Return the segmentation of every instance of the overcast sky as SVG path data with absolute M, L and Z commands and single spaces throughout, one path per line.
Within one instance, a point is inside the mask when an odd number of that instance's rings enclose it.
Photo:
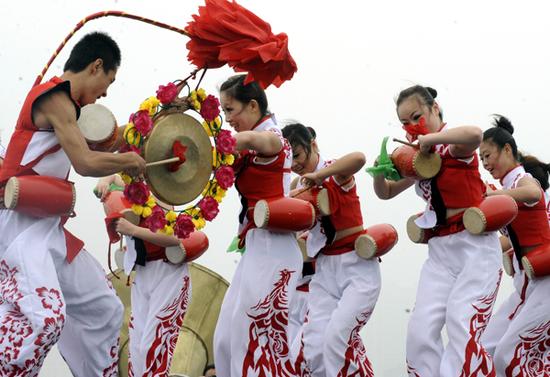
M 450 126 L 467 125 L 489 126 L 490 114 L 499 113 L 508 116 L 516 127 L 515 137 L 521 149 L 549 162 L 546 108 L 550 102 L 550 60 L 548 12 L 541 1 L 415 1 L 397 0 L 372 2 L 356 1 L 243 1 L 242 4 L 270 23 L 275 33 L 285 32 L 289 35 L 290 50 L 298 65 L 298 71 L 292 81 L 267 90 L 270 107 L 280 121 L 294 119 L 316 129 L 322 154 L 328 158 L 335 158 L 352 151 L 363 151 L 367 156 L 367 164 L 372 165 L 384 136 L 403 136 L 395 112 L 394 99 L 401 89 L 416 83 L 432 86 L 439 91 L 438 101 Z M 114 9 L 147 17 L 183 28 L 203 2 L 194 0 L 182 1 L 105 0 L 87 1 L 50 0 L 46 2 L 22 0 L 3 3 L 0 18 L 0 80 L 2 86 L 0 102 L 7 106 L 0 114 L 0 128 L 4 144 L 12 133 L 22 103 L 34 80 L 58 45 L 80 19 L 96 11 Z M 421 266 L 427 255 L 427 248 L 410 243 L 405 232 L 406 218 L 424 207 L 410 190 L 388 203 L 375 198 L 370 177 L 362 171 L 357 177 L 366 226 L 383 222 L 391 223 L 399 230 L 400 242 L 382 262 L 382 292 L 373 316 L 362 333 L 377 376 L 390 377 L 404 375 L 405 332 Z M 132 20 L 110 17 L 90 22 L 74 36 L 46 75 L 59 74 L 72 46 L 88 31 L 105 30 L 120 43 L 124 60 L 115 83 L 101 103 L 110 107 L 122 125 L 144 98 L 154 94 L 158 85 L 184 77 L 193 69 L 186 60 L 186 37 Z M 107 242 L 101 207 L 91 192 L 96 180 L 73 175 L 78 191 L 77 217 L 69 222 L 69 227 L 86 242 L 87 248 L 106 266 Z M 210 250 L 197 261 L 231 280 L 238 258 L 224 252 L 236 229 L 239 204 L 236 191 L 232 190 L 224 200 L 219 217 L 205 228 L 210 240 Z M 55 351 L 48 358 L 41 376 L 70 376 L 69 371 Z M 227 68 L 207 72 L 203 86 L 209 92 L 217 94 L 217 87 L 233 72 Z M 498 302 L 511 291 L 510 279 L 505 277 Z

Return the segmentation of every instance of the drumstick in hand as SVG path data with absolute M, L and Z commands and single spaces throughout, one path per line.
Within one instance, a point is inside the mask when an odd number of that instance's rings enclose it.
M 162 165 L 175 162 L 179 162 L 181 158 L 177 157 L 173 157 L 171 158 L 170 158 L 153 162 L 147 163 L 146 166 L 147 167 Z
M 413 148 L 417 148 L 419 147 L 418 144 L 415 144 L 405 141 L 395 138 L 393 138 L 393 141 L 396 142 L 413 147 Z

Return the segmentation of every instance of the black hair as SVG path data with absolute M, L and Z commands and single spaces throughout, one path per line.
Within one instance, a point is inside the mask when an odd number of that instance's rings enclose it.
M 414 85 L 400 92 L 396 101 L 396 106 L 399 107 L 402 102 L 412 96 L 416 96 L 423 104 L 427 106 L 431 109 L 435 102 L 435 98 L 437 97 L 437 91 L 430 87 L 426 87 L 419 85 Z M 443 113 L 440 107 L 439 116 L 440 120 L 443 120 Z
M 514 128 L 510 120 L 503 116 L 498 114 L 494 114 L 493 127 L 486 130 L 483 134 L 483 141 L 491 142 L 496 145 L 499 150 L 502 150 L 506 144 L 509 144 L 512 150 L 512 153 L 515 159 L 519 161 L 519 156 L 516 142 L 513 136 Z
M 76 73 L 83 71 L 88 65 L 98 59 L 102 59 L 104 72 L 107 73 L 112 70 L 116 70 L 120 66 L 121 58 L 121 52 L 116 42 L 107 34 L 100 32 L 93 32 L 84 36 L 73 48 L 68 59 L 65 64 L 64 71 L 70 71 Z
M 254 99 L 258 103 L 261 114 L 262 117 L 269 114 L 267 97 L 264 91 L 257 82 L 254 81 L 244 85 L 246 75 L 240 74 L 241 75 L 236 75 L 229 78 L 221 85 L 220 92 L 225 92 L 232 97 L 240 102 L 247 104 Z
M 530 173 L 540 184 L 543 190 L 546 191 L 550 187 L 549 180 L 550 168 L 550 164 L 544 163 L 534 156 L 530 155 L 524 155 L 520 153 L 519 156 L 519 161 L 523 166 L 526 172 Z
M 206 375 L 207 372 L 212 369 L 215 369 L 215 365 L 213 364 L 209 364 L 204 368 L 203 373 L 203 375 Z
M 294 123 L 286 126 L 282 129 L 283 137 L 287 139 L 293 148 L 300 146 L 303 148 L 306 153 L 306 156 L 309 157 L 312 151 L 311 144 L 316 138 L 316 134 L 315 130 L 311 127 L 307 127 L 300 123 Z

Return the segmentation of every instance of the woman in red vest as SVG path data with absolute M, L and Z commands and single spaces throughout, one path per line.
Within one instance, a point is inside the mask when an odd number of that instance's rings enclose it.
M 547 375 L 550 371 L 550 301 L 548 297 L 550 290 L 550 276 L 538 276 L 530 280 L 525 273 L 521 262 L 524 257 L 541 250 L 548 255 L 547 263 L 550 263 L 550 228 L 544 190 L 539 181 L 526 171 L 523 163 L 539 177 L 548 189 L 548 175 L 537 174 L 537 166 L 548 169 L 547 164 L 543 164 L 532 156 L 523 156 L 519 153 L 513 135 L 514 128 L 507 118 L 499 116 L 495 120 L 495 126 L 485 131 L 480 153 L 484 168 L 496 179 L 500 180 L 503 189 L 493 191 L 489 189 L 487 195 L 505 194 L 515 198 L 519 211 L 517 217 L 506 228 L 507 237 L 502 237 L 503 251 L 513 247 L 514 286 L 516 290 L 501 307 L 491 320 L 482 340 L 489 352 L 493 353 L 498 376 L 508 376 Z
M 224 377 L 278 376 L 294 374 L 294 367 L 289 352 L 288 325 L 289 305 L 295 293 L 303 259 L 293 233 L 284 233 L 255 228 L 253 217 L 253 208 L 259 200 L 278 199 L 288 195 L 290 182 L 291 152 L 290 147 L 277 127 L 274 117 L 268 110 L 268 102 L 264 91 L 257 82 L 245 83 L 245 75 L 238 75 L 230 78 L 221 85 L 220 92 L 221 106 L 227 121 L 235 130 L 236 147 L 240 155 L 234 166 L 236 173 L 235 185 L 240 195 L 242 207 L 239 217 L 239 238 L 246 249 L 239 263 L 223 302 L 214 337 L 214 350 L 217 372 Z
M 497 294 L 501 273 L 501 259 L 497 234 L 472 235 L 463 229 L 462 214 L 466 208 L 478 205 L 482 200 L 485 189 L 478 170 L 478 159 L 475 152 L 481 142 L 482 132 L 478 127 L 468 126 L 449 128 L 443 121 L 441 109 L 435 100 L 437 93 L 434 89 L 417 85 L 401 91 L 396 102 L 398 116 L 410 140 L 417 140 L 421 151 L 425 153 L 433 151 L 441 156 L 442 164 L 440 172 L 433 179 L 417 180 L 408 177 L 397 181 L 386 180 L 383 175 L 374 176 L 374 188 L 377 196 L 383 199 L 391 199 L 413 185 L 418 195 L 426 201 L 426 210 L 415 221 L 420 228 L 431 229 L 435 236 L 428 241 L 428 258 L 423 266 L 417 290 L 416 303 L 409 322 L 407 337 L 407 365 L 409 375 L 422 377 L 495 376 L 494 366 L 490 357 L 479 342 L 479 337 L 485 329 Z M 449 341 L 444 347 L 441 332 L 445 325 Z
M 373 370 L 359 333 L 371 316 L 379 296 L 381 285 L 381 278 L 378 258 L 364 259 L 355 252 L 355 240 L 364 233 L 362 212 L 354 175 L 365 165 L 365 155 L 360 152 L 351 153 L 335 160 L 324 160 L 320 155 L 315 137 L 315 131 L 300 124 L 290 124 L 283 129 L 283 134 L 291 144 L 293 152 L 292 171 L 302 176 L 296 187 L 321 186 L 327 190 L 330 201 L 331 214 L 323 217 L 309 232 L 307 243 L 307 252 L 309 257 L 316 257 L 316 271 L 311 280 L 308 301 L 309 308 L 308 317 L 303 329 L 304 357 L 312 376 L 347 376 L 351 375 L 374 376 Z

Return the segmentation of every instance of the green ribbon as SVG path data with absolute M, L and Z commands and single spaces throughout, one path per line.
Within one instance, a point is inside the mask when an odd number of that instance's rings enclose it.
M 111 183 L 109 187 L 109 192 L 114 191 L 124 191 L 124 187 L 116 185 L 115 183 Z M 99 198 L 100 197 L 99 192 L 98 190 L 94 188 L 93 192 L 95 196 Z
M 237 236 L 235 237 L 234 237 L 227 250 L 225 251 L 228 253 L 236 252 L 242 254 L 244 254 L 246 247 L 244 246 L 243 248 L 239 248 L 239 242 L 240 240 L 238 236 Z
M 387 152 L 386 147 L 389 136 L 385 136 L 382 142 L 380 154 L 377 158 L 378 162 L 377 166 L 373 166 L 365 169 L 367 173 L 374 177 L 379 175 L 383 175 L 387 180 L 397 181 L 401 179 L 400 173 L 396 170 L 394 165 L 390 157 Z

